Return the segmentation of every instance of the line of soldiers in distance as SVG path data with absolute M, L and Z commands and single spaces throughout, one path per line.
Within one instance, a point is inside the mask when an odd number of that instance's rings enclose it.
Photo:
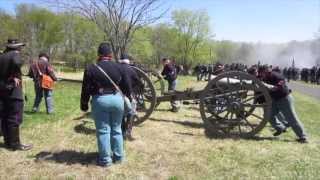
M 284 67 L 283 69 L 278 66 L 267 65 L 274 71 L 281 73 L 288 81 L 293 80 L 300 80 L 305 82 L 308 83 L 308 82 L 316 84 L 320 84 L 320 67 L 314 66 L 311 68 L 303 68 L 300 70 L 299 68 L 289 67 Z M 211 75 L 216 75 L 222 72 L 231 71 L 238 71 L 247 72 L 248 68 L 248 66 L 242 63 L 223 64 L 219 62 L 213 64 L 199 65 L 195 66 L 193 70 L 194 74 L 197 76 L 197 80 L 199 81 L 211 79 Z M 251 65 L 254 66 L 261 66 L 259 65 Z
M 248 68 L 248 66 L 242 63 L 223 64 L 219 62 L 218 62 L 214 64 L 212 64 L 200 65 L 200 64 L 194 67 L 193 71 L 196 76 L 197 76 L 197 80 L 199 81 L 211 79 L 211 75 L 216 75 L 224 71 L 239 71 L 246 72 Z
M 291 79 L 296 80 L 300 79 L 300 80 L 305 82 L 308 83 L 308 82 L 316 84 L 320 84 L 320 67 L 314 66 L 311 68 L 303 68 L 300 70 L 299 68 L 287 67 L 283 68 L 282 72 L 281 70 L 280 70 L 289 82 Z

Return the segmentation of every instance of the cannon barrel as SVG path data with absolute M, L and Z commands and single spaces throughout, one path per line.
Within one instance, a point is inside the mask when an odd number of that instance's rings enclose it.
M 229 78 L 225 77 L 227 78 L 223 78 L 219 80 L 219 83 L 225 84 L 229 83 L 230 84 L 234 84 L 241 83 L 241 80 L 233 78 Z M 270 84 L 264 83 L 266 82 L 261 82 L 263 85 L 269 89 L 271 89 L 275 87 L 276 86 L 274 86 Z M 254 82 L 251 80 L 244 80 L 243 82 L 247 84 L 251 84 Z M 212 79 L 216 78 L 218 76 L 216 75 L 212 75 Z

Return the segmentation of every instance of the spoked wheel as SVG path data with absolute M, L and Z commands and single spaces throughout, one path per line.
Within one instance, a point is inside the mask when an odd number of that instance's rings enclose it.
M 137 67 L 133 67 L 138 75 L 141 83 L 135 82 L 133 82 L 133 92 L 136 103 L 137 116 L 135 119 L 134 124 L 136 125 L 140 124 L 146 120 L 147 120 L 153 111 L 156 105 L 156 91 L 150 79 L 147 74 L 138 68 Z
M 153 85 L 155 89 L 157 97 L 158 96 L 163 95 L 165 91 L 165 82 L 164 80 L 157 72 L 153 71 L 148 71 L 147 74 Z
M 228 72 L 221 74 L 209 82 L 200 97 L 200 113 L 206 127 L 210 132 L 220 136 L 235 136 L 247 138 L 255 135 L 264 128 L 270 116 L 271 108 L 271 98 L 266 87 L 255 77 L 246 73 L 233 71 L 235 72 Z M 264 102 L 257 103 L 257 99 L 264 99 Z
M 156 94 L 157 97 L 163 95 L 165 92 L 165 82 L 163 78 L 156 72 L 151 70 L 152 71 L 148 71 L 147 74 L 152 83 L 155 88 Z M 159 106 L 160 102 L 157 102 L 155 106 L 156 109 Z

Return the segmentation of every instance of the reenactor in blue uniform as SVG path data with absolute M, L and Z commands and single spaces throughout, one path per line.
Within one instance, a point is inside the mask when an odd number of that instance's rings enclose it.
M 201 67 L 199 64 L 195 66 L 194 69 L 194 74 L 196 75 L 197 79 L 197 81 L 200 81 L 201 73 Z
M 209 64 L 208 67 L 208 76 L 207 80 L 209 81 L 210 80 L 212 75 L 214 71 L 214 69 L 213 64 Z
M 88 111 L 90 99 L 91 97 L 91 103 L 92 115 L 95 122 L 99 156 L 97 162 L 99 166 L 109 166 L 115 163 L 121 163 L 124 159 L 124 154 L 123 137 L 121 127 L 122 121 L 124 114 L 124 99 L 122 95 L 126 96 L 130 99 L 132 91 L 130 79 L 128 76 L 128 69 L 113 61 L 112 58 L 112 54 L 111 45 L 108 43 L 100 43 L 98 50 L 98 59 L 96 64 L 91 64 L 87 66 L 84 73 L 81 96 L 80 107 L 82 111 Z M 121 92 L 118 90 L 121 89 Z
M 301 80 L 305 81 L 307 84 L 309 81 L 309 69 L 307 68 L 303 68 L 301 72 Z
M 281 68 L 280 70 L 279 66 L 277 66 L 273 68 L 272 71 L 276 72 L 281 74 Z
M 289 67 L 287 73 L 287 79 L 289 83 L 292 78 L 293 78 L 293 72 L 294 74 L 293 69 L 292 67 Z
M 214 67 L 213 72 L 214 70 L 213 75 L 217 75 L 222 73 L 223 71 L 224 73 L 224 65 L 222 63 L 218 62 L 217 62 Z
M 287 79 L 288 78 L 287 75 L 288 71 L 287 67 L 285 67 L 282 72 L 282 75 Z
M 201 82 L 204 77 L 205 79 L 206 73 L 206 66 L 204 65 L 200 65 L 200 80 Z
M 310 70 L 310 79 L 311 83 L 316 83 L 316 75 L 317 71 L 316 73 L 317 69 L 315 65 L 314 68 L 313 66 Z
M 316 74 L 316 80 L 317 84 L 320 84 L 320 67 L 318 67 Z
M 203 77 L 206 82 L 208 78 L 209 67 L 206 63 L 206 65 L 203 65 Z
M 162 72 L 161 73 L 162 76 L 164 76 L 164 79 L 168 81 L 168 91 L 174 91 L 176 90 L 177 78 L 177 73 L 176 69 L 173 64 L 172 64 L 168 58 L 163 58 L 162 61 L 164 67 Z M 173 100 L 171 102 L 172 109 L 170 110 L 173 112 L 178 112 L 179 108 L 179 103 L 177 101 Z
M 293 68 L 293 80 L 296 81 L 298 80 L 299 76 L 298 77 L 299 73 L 299 69 L 297 68 Z
M 131 141 L 135 140 L 134 139 L 132 135 L 132 131 L 134 123 L 134 119 L 137 115 L 136 109 L 137 105 L 135 90 L 139 90 L 144 87 L 144 85 L 141 81 L 138 75 L 131 65 L 130 64 L 130 59 L 128 55 L 124 54 L 122 54 L 120 59 L 119 62 L 124 68 L 125 69 L 127 69 L 127 74 L 130 80 L 132 89 L 131 104 L 131 108 L 127 115 L 123 118 L 122 126 L 122 130 L 124 138 L 125 139 Z
M 20 53 L 21 49 L 24 44 L 19 42 L 15 39 L 9 39 L 4 53 L 0 55 L 0 118 L 1 126 L 3 134 L 5 147 L 11 150 L 30 150 L 32 147 L 32 145 L 25 145 L 20 142 L 20 130 L 19 128 L 22 122 L 23 118 L 23 109 L 24 103 L 22 87 L 22 78 L 21 67 L 23 63 Z

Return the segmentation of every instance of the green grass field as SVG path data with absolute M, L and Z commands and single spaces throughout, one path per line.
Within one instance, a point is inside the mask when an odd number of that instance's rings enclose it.
M 25 113 L 23 127 L 32 127 L 39 124 L 52 122 L 62 120 L 71 116 L 75 113 L 80 113 L 79 106 L 80 108 L 79 101 L 81 90 L 80 84 L 74 83 L 58 83 L 56 86 L 57 91 L 54 91 L 54 105 L 55 113 L 49 116 L 47 115 L 44 103 L 44 98 L 40 107 L 40 113 L 31 113 L 33 105 L 34 99 L 34 93 L 33 86 L 32 82 L 28 81 L 26 88 L 26 94 L 29 100 L 25 104 Z
M 125 144 L 127 162 L 120 165 L 115 165 L 109 168 L 99 168 L 95 164 L 97 152 L 94 126 L 91 119 L 79 110 L 80 84 L 58 83 L 54 92 L 55 107 L 56 111 L 54 115 L 46 115 L 44 105 L 42 104 L 41 112 L 36 114 L 30 113 L 33 101 L 33 89 L 32 84 L 29 80 L 27 87 L 27 94 L 29 99 L 25 107 L 25 119 L 22 131 L 22 141 L 34 143 L 34 149 L 27 152 L 12 152 L 0 147 L 0 179 L 169 179 L 173 180 L 188 179 L 320 179 L 320 140 L 320 124 L 318 112 L 320 108 L 320 102 L 302 94 L 294 93 L 296 108 L 299 116 L 310 136 L 310 144 L 300 144 L 295 142 L 295 136 L 291 130 L 277 138 L 273 138 L 269 125 L 262 131 L 256 140 L 234 139 L 216 139 L 206 136 L 197 106 L 184 106 L 179 113 L 168 112 L 169 103 L 162 103 L 148 120 L 134 129 L 134 136 L 138 139 Z M 179 81 L 179 89 L 190 87 L 198 88 L 203 87 L 204 83 L 199 84 L 192 77 L 182 77 Z

